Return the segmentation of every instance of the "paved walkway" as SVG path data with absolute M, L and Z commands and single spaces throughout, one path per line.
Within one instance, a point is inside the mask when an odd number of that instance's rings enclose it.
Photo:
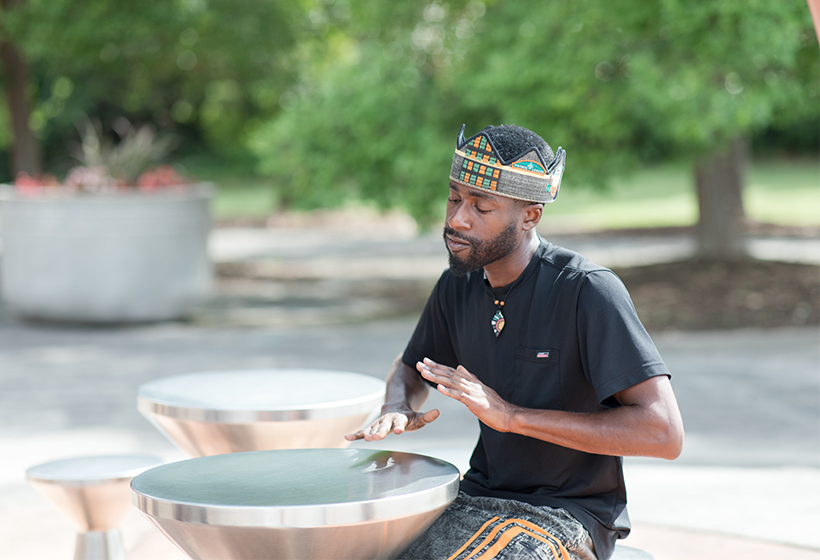
M 414 239 L 402 234 L 349 236 L 325 230 L 217 230 L 212 243 L 213 256 L 225 266 L 256 266 L 273 280 L 263 286 L 242 284 L 240 279 L 221 285 L 218 299 L 201 310 L 198 321 L 114 328 L 62 327 L 22 323 L 0 310 L 0 559 L 23 560 L 70 557 L 75 535 L 68 522 L 26 484 L 23 473 L 28 466 L 61 457 L 117 452 L 154 452 L 171 461 L 184 457 L 135 410 L 136 389 L 141 383 L 164 376 L 206 370 L 281 367 L 308 367 L 349 370 L 382 377 L 394 355 L 402 349 L 415 324 L 411 311 L 395 317 L 382 312 L 390 299 L 361 311 L 370 299 L 347 288 L 335 292 L 339 283 L 365 280 L 432 282 L 445 263 L 438 235 Z M 647 549 L 659 560 L 788 558 L 798 560 L 820 560 L 820 404 L 820 331 L 815 327 L 665 334 L 653 337 L 675 376 L 673 382 L 687 426 L 686 448 L 677 462 L 628 458 L 626 469 L 634 531 L 625 544 Z M 423 430 L 384 441 L 379 447 L 436 454 L 463 467 L 478 429 L 475 420 L 460 404 L 434 393 L 428 406 L 441 408 L 441 418 Z M 574 236 L 562 242 L 609 266 L 672 255 L 670 247 L 687 241 L 664 239 L 597 240 Z M 131 560 L 170 560 L 184 557 L 135 512 L 122 527 Z M 797 260 L 820 262 L 820 246 L 814 241 L 784 244 L 777 255 L 791 254 Z M 284 306 L 288 290 L 306 290 Z M 302 282 L 281 282 L 285 270 Z M 342 263 L 357 263 L 347 270 Z

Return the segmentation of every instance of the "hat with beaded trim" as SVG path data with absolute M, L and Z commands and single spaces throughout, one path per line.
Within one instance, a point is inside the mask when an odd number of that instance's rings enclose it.
M 458 135 L 450 176 L 451 180 L 463 185 L 490 191 L 504 197 L 540 203 L 552 203 L 557 196 L 565 166 L 566 152 L 560 146 L 553 157 L 548 163 L 537 146 L 533 146 L 525 149 L 517 155 L 508 159 L 502 159 L 491 138 L 484 130 L 467 139 L 463 139 L 466 125 L 462 125 Z

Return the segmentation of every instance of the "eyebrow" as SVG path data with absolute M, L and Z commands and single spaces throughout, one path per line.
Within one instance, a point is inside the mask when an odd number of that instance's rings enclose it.
M 498 199 L 494 196 L 487 193 L 482 192 L 476 189 L 469 187 L 464 187 L 469 189 L 469 196 L 473 196 L 489 200 L 493 202 L 498 202 Z M 455 189 L 455 184 L 451 181 L 448 186 L 452 190 L 458 192 L 456 188 Z

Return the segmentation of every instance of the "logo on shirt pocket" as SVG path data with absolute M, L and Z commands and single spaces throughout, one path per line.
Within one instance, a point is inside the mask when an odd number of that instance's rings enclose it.
M 558 361 L 558 350 L 553 348 L 529 348 L 521 346 L 516 348 L 516 359 L 534 363 L 549 363 Z

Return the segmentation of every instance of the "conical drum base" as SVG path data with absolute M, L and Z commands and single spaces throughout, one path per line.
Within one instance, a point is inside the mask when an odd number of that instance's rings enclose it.
M 73 523 L 77 530 L 82 533 L 90 532 L 103 533 L 115 528 L 127 517 L 131 510 L 131 505 L 129 501 L 129 487 L 130 479 L 107 481 L 97 484 L 85 486 L 62 485 L 51 482 L 30 481 L 31 486 L 50 502 Z
M 410 453 L 357 449 L 302 449 L 248 452 L 212 456 L 171 463 L 148 471 L 132 480 L 133 502 L 163 533 L 193 560 L 375 560 L 395 557 L 428 527 L 457 496 L 460 477 L 457 467 L 440 460 Z
M 384 560 L 396 557 L 438 517 L 446 505 L 427 513 L 389 521 L 383 520 L 344 525 L 310 528 L 286 528 L 211 526 L 155 519 L 150 519 L 174 544 L 193 560 Z
M 131 511 L 129 485 L 133 477 L 149 468 L 162 464 L 162 459 L 152 455 L 123 455 L 88 456 L 64 459 L 34 466 L 25 471 L 30 485 L 72 521 L 79 532 L 106 532 L 117 527 Z
M 350 444 L 343 435 L 358 431 L 369 415 L 361 414 L 328 419 L 234 423 L 203 422 L 186 420 L 148 413 L 144 413 L 165 436 L 190 457 L 197 457 L 247 451 L 283 449 L 324 448 L 344 448 Z

